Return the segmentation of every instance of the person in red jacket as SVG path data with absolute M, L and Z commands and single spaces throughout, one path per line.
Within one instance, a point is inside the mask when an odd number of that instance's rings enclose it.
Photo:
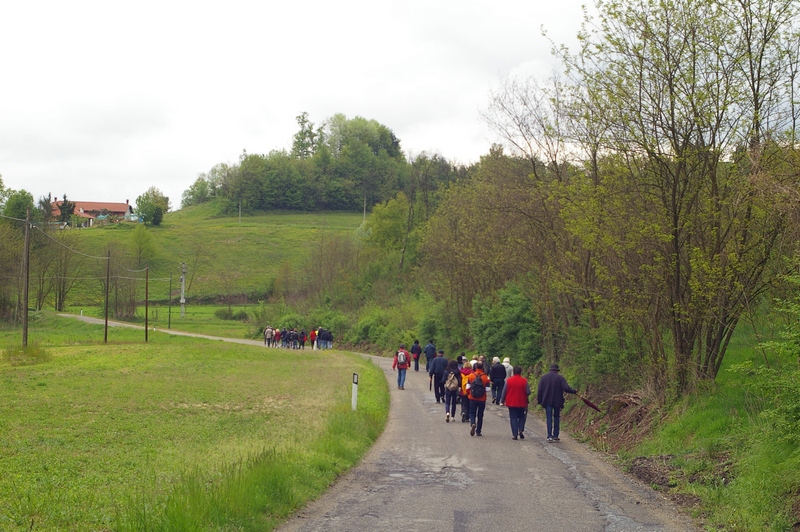
M 512 440 L 524 439 L 525 411 L 528 405 L 531 390 L 527 379 L 521 376 L 522 370 L 521 366 L 515 366 L 511 377 L 506 380 L 499 403 L 508 407 L 512 436 Z
M 309 336 L 309 340 L 313 351 L 316 347 L 316 343 L 317 337 L 316 328 L 312 327 Z
M 405 344 L 401 344 L 393 359 L 392 367 L 393 371 L 396 369 L 398 370 L 398 389 L 404 390 L 404 385 L 407 369 L 410 367 L 411 359 L 410 353 L 405 349 Z
M 482 362 L 475 363 L 474 373 L 468 376 L 466 387 L 469 393 L 470 411 L 469 415 L 471 427 L 470 436 L 481 436 L 482 432 L 483 418 L 486 405 L 486 387 L 490 385 L 490 381 L 488 376 L 484 372 Z

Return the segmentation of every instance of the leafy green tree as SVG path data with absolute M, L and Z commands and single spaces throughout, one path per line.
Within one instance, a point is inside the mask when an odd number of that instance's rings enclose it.
M 145 224 L 159 226 L 165 213 L 168 212 L 170 207 L 169 200 L 160 190 L 153 186 L 136 199 L 136 212 L 142 217 Z
M 397 251 L 401 249 L 405 241 L 407 217 L 409 202 L 405 195 L 401 191 L 396 197 L 385 203 L 376 205 L 366 223 L 368 234 L 367 242 L 376 247 L 385 250 Z
M 3 209 L 3 214 L 6 216 L 19 219 L 26 219 L 28 209 L 31 210 L 32 215 L 35 215 L 33 196 L 28 192 L 24 190 L 19 190 L 17 191 L 10 191 L 5 202 Z
M 308 120 L 308 113 L 304 112 L 296 118 L 300 130 L 294 135 L 291 153 L 292 157 L 300 159 L 306 159 L 313 156 L 317 143 L 317 133 L 314 129 L 314 124 Z
M 136 264 L 136 268 L 143 268 L 155 252 L 155 245 L 152 236 L 145 226 L 140 224 L 136 226 L 131 236 L 130 245 Z
M 470 321 L 470 328 L 477 351 L 489 357 L 497 356 L 501 358 L 506 356 L 514 360 L 514 364 L 533 365 L 542 358 L 542 342 L 541 326 L 536 314 L 532 299 L 526 296 L 520 286 L 510 282 L 506 287 L 498 291 L 495 299 L 477 298 L 475 302 L 474 318 Z

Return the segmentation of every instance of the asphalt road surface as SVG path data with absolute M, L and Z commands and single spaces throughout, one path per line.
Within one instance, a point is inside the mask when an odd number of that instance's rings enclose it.
M 304 509 L 278 530 L 284 531 L 419 531 L 423 532 L 534 531 L 606 532 L 639 531 L 688 531 L 699 530 L 672 503 L 645 485 L 617 471 L 600 455 L 577 443 L 562 432 L 560 443 L 546 443 L 546 427 L 537 409 L 531 408 L 523 440 L 512 440 L 507 408 L 488 404 L 481 437 L 470 437 L 469 423 L 461 423 L 458 409 L 455 421 L 445 422 L 444 405 L 436 403 L 426 372 L 410 371 L 403 391 L 398 389 L 390 358 L 372 358 L 385 371 L 391 392 L 391 409 L 386 430 L 359 466 L 339 480 L 327 493 Z
M 391 358 L 370 357 L 386 374 L 391 395 L 391 407 L 386 430 L 359 465 L 277 530 L 285 532 L 418 531 L 422 532 L 543 531 L 593 532 L 666 531 L 686 532 L 700 530 L 668 500 L 644 484 L 617 471 L 603 456 L 577 443 L 562 431 L 560 443 L 546 443 L 546 427 L 536 407 L 530 410 L 524 440 L 512 440 L 507 408 L 487 403 L 482 437 L 470 436 L 470 425 L 461 422 L 458 408 L 456 419 L 446 423 L 444 405 L 436 403 L 426 372 L 409 371 L 404 390 L 397 390 L 396 373 L 391 370 Z M 259 345 L 260 341 L 239 340 L 165 330 L 158 332 Z M 142 327 L 110 321 L 112 326 Z M 95 318 L 79 317 L 85 321 L 103 323 Z

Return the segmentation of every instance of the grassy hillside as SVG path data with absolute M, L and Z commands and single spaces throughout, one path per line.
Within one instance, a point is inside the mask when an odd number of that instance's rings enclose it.
M 197 299 L 236 293 L 257 295 L 270 292 L 277 279 L 300 276 L 308 262 L 314 260 L 314 252 L 325 239 L 352 234 L 362 222 L 363 215 L 348 213 L 295 213 L 275 212 L 235 217 L 217 217 L 214 204 L 206 204 L 166 214 L 161 227 L 147 227 L 148 241 L 142 246 L 135 241 L 136 224 L 125 223 L 78 230 L 81 249 L 93 256 L 104 256 L 110 244 L 113 257 L 126 253 L 130 260 L 137 255 L 137 249 L 144 248 L 143 258 L 136 267 L 150 264 L 151 300 L 165 300 L 169 283 L 163 280 L 173 275 L 173 294 L 179 289 L 180 263 L 187 264 L 187 298 Z

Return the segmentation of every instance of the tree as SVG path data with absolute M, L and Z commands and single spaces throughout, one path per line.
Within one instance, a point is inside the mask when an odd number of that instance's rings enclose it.
M 155 252 L 155 247 L 152 236 L 148 231 L 145 225 L 137 225 L 131 236 L 130 245 L 131 250 L 135 259 L 135 265 L 137 269 L 143 268 L 148 262 Z
M 317 133 L 314 129 L 314 124 L 308 120 L 308 113 L 304 112 L 295 118 L 300 128 L 298 132 L 294 135 L 291 153 L 292 157 L 300 159 L 307 159 L 314 155 L 317 142 Z
M 24 190 L 15 191 L 11 190 L 8 195 L 3 210 L 3 215 L 13 218 L 25 220 L 29 208 L 33 214 L 34 209 L 33 196 L 28 192 Z
M 53 219 L 52 206 L 52 198 L 50 193 L 48 193 L 47 196 L 41 196 L 39 199 L 36 207 L 39 212 L 39 217 L 45 222 L 49 222 Z
M 165 213 L 169 211 L 170 206 L 169 202 L 169 198 L 165 197 L 161 191 L 153 186 L 148 189 L 145 193 L 136 198 L 136 212 L 142 217 L 145 224 L 150 224 L 156 226 L 160 225 Z
M 65 193 L 61 202 L 58 206 L 60 214 L 59 213 L 58 220 L 60 222 L 65 223 L 69 222 L 71 218 L 74 213 L 75 207 L 75 203 L 68 200 Z

